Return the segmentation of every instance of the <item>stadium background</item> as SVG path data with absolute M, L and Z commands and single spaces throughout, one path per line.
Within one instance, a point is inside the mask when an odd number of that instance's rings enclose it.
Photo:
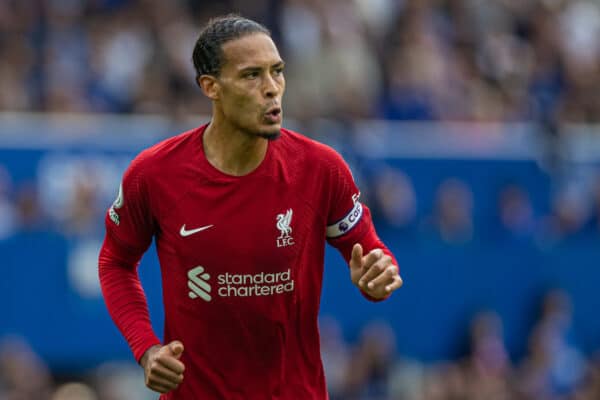
M 332 399 L 448 400 L 453 399 L 600 399 L 599 239 L 600 232 L 600 3 L 596 0 L 258 0 L 254 1 L 66 0 L 4 0 L 0 2 L 0 305 L 0 399 L 156 399 L 144 388 L 141 373 L 104 308 L 97 281 L 96 260 L 103 233 L 103 213 L 114 199 L 122 172 L 139 149 L 206 121 L 211 107 L 195 87 L 190 55 L 200 25 L 212 16 L 236 10 L 269 26 L 287 64 L 286 126 L 334 146 L 348 159 L 381 235 L 398 256 L 405 285 L 390 301 L 374 305 L 364 301 L 350 284 L 344 263 L 334 251 L 328 251 L 322 306 L 322 349 Z M 156 329 L 161 332 L 160 284 L 156 257 L 150 251 L 140 267 Z

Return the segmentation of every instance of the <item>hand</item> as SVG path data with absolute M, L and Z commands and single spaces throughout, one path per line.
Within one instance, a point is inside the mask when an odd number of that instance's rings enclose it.
M 145 385 L 152 390 L 161 393 L 166 393 L 178 387 L 183 380 L 184 364 L 179 360 L 183 352 L 184 348 L 182 343 L 178 341 L 174 341 L 165 346 L 155 345 L 148 349 L 141 359 L 140 363 L 144 370 L 145 380 Z
M 388 296 L 394 291 L 402 286 L 403 282 L 400 276 L 398 267 L 392 263 L 392 258 L 384 253 L 381 249 L 374 249 L 364 256 L 362 246 L 358 243 L 353 246 L 351 259 L 349 263 L 352 282 L 357 286 L 365 293 L 371 297 L 377 299 L 382 299 Z

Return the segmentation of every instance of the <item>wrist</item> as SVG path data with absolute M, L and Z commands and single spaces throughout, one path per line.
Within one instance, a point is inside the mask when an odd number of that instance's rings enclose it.
M 146 350 L 142 356 L 139 361 L 140 366 L 145 367 L 146 364 L 152 353 L 159 350 L 161 346 L 157 344 L 150 347 Z

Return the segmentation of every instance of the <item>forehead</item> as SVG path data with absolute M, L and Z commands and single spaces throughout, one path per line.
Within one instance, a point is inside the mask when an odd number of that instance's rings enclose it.
M 222 47 L 224 58 L 224 63 L 223 67 L 232 67 L 238 69 L 244 68 L 249 66 L 270 65 L 281 61 L 277 48 L 272 40 L 268 35 L 261 33 L 247 35 L 227 42 Z

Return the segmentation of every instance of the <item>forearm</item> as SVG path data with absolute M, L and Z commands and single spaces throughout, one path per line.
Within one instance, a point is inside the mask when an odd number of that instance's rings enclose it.
M 138 262 L 134 257 L 129 257 L 115 250 L 107 237 L 102 247 L 99 259 L 99 277 L 104 299 L 110 315 L 118 328 L 123 335 L 132 351 L 136 360 L 139 361 L 148 348 L 160 342 L 153 331 L 149 315 L 146 297 L 140 282 L 136 266 Z

